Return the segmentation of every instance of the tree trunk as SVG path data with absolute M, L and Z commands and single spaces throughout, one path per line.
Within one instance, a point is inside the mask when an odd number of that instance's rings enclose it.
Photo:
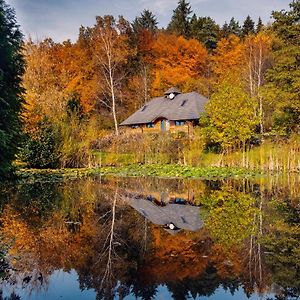
M 118 124 L 116 113 L 116 103 L 114 87 L 114 81 L 112 73 L 112 68 L 110 58 L 109 56 L 109 74 L 110 86 L 112 101 L 112 111 L 114 122 L 115 129 L 115 133 L 118 137 L 119 133 Z

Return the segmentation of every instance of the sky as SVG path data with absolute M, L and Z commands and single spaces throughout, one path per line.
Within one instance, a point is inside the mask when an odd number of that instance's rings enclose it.
M 134 1 L 128 0 L 6 0 L 6 3 L 15 9 L 17 20 L 21 27 L 22 32 L 26 37 L 30 37 L 34 40 L 39 40 L 50 37 L 57 42 L 61 42 L 68 39 L 75 41 L 77 38 L 80 26 L 92 26 L 95 22 L 95 16 L 101 16 L 106 14 L 110 14 L 115 16 L 122 15 L 130 22 L 145 9 L 151 10 L 156 16 L 159 23 L 159 27 L 166 27 L 171 18 L 173 10 L 177 7 L 178 0 L 138 0 Z M 288 9 L 291 0 L 189 0 L 193 11 L 198 16 L 211 16 L 218 24 L 223 25 L 225 21 L 229 21 L 233 16 L 242 23 L 248 14 L 256 21 L 260 15 L 264 23 L 270 22 L 271 11 L 276 10 Z

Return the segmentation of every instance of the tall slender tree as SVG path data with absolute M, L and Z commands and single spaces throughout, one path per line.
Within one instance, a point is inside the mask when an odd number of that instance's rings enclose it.
M 263 100 L 264 100 L 260 91 L 265 82 L 265 76 L 266 72 L 271 65 L 271 59 L 272 37 L 261 32 L 256 35 L 250 35 L 245 38 L 244 43 L 244 55 L 243 64 L 244 68 L 243 75 L 245 81 L 248 88 L 248 92 L 251 97 L 257 100 L 257 114 L 259 118 L 259 122 L 260 132 L 263 137 L 264 131 L 264 122 L 265 116 L 264 109 L 265 105 Z
M 134 60 L 135 67 L 131 69 L 134 70 L 136 74 L 132 81 L 135 88 L 135 93 L 138 97 L 138 99 L 144 99 L 138 105 L 146 103 L 149 99 L 151 80 L 151 76 L 150 76 L 152 64 L 151 63 L 152 45 L 155 39 L 157 32 L 158 28 L 157 26 L 158 24 L 156 16 L 149 10 L 144 10 L 139 17 L 136 17 L 132 24 L 133 32 L 133 37 L 132 41 L 134 46 L 137 50 L 137 54 Z
M 123 17 L 118 18 L 120 19 L 116 22 L 113 16 L 108 15 L 103 17 L 98 16 L 96 19 L 97 23 L 93 29 L 92 37 L 94 44 L 96 63 L 99 67 L 102 81 L 104 79 L 102 96 L 99 97 L 101 103 L 110 109 L 112 113 L 116 135 L 120 134 L 119 133 L 117 115 L 117 108 L 118 100 L 120 100 L 121 83 L 124 78 L 124 68 L 122 68 L 127 61 L 130 51 L 129 45 L 128 44 L 127 23 Z
M 171 21 L 168 26 L 168 30 L 178 35 L 181 35 L 185 37 L 185 38 L 189 37 L 190 31 L 190 17 L 189 17 L 192 12 L 191 8 L 190 3 L 184 0 L 179 0 L 177 8 L 173 11 L 173 15 Z
M 264 25 L 262 21 L 261 17 L 259 17 L 258 20 L 256 27 L 256 33 L 258 33 L 263 29 Z
M 23 90 L 21 86 L 21 80 L 24 70 L 24 62 L 22 54 L 22 35 L 16 22 L 14 10 L 7 5 L 4 0 L 0 0 L 0 179 L 9 177 L 12 173 L 12 162 L 15 157 L 20 137 L 20 117 L 19 117 L 22 106 L 22 94 Z

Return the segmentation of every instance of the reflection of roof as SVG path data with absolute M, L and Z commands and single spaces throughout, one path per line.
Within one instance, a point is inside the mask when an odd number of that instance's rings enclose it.
M 158 206 L 152 203 L 151 201 L 143 199 L 129 199 L 128 203 L 141 214 L 150 221 L 155 224 L 160 225 L 165 225 L 171 222 L 179 228 L 191 231 L 196 231 L 200 229 L 203 225 L 203 223 L 200 219 L 200 211 L 199 207 L 188 205 L 172 204 L 168 204 L 163 207 Z
M 129 125 L 150 123 L 153 122 L 159 118 L 164 118 L 170 120 L 196 120 L 200 118 L 200 113 L 204 112 L 204 108 L 208 100 L 208 99 L 195 92 L 190 92 L 192 93 L 179 94 L 172 100 L 165 97 L 161 97 L 155 98 L 146 104 L 141 108 L 120 124 L 121 125 Z
M 164 94 L 164 95 L 168 95 L 172 93 L 175 94 L 181 94 L 181 93 L 176 87 L 172 87 L 168 89 Z

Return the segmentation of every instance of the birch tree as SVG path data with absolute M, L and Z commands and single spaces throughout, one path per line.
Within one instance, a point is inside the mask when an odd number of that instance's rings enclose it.
M 263 121 L 264 117 L 263 104 L 263 98 L 260 92 L 260 88 L 262 87 L 265 82 L 265 74 L 267 70 L 270 66 L 271 49 L 272 45 L 272 41 L 271 37 L 263 33 L 259 33 L 255 36 L 249 36 L 245 41 L 244 55 L 245 57 L 245 78 L 250 96 L 257 99 L 258 103 L 257 107 L 258 109 L 258 113 L 260 132 L 262 135 L 264 132 L 264 128 Z
M 121 68 L 126 64 L 130 51 L 128 41 L 127 28 L 128 30 L 128 24 L 121 16 L 117 23 L 113 16 L 107 15 L 103 17 L 96 17 L 96 24 L 93 29 L 92 36 L 97 68 L 99 67 L 102 83 L 102 97 L 100 97 L 100 102 L 110 109 L 113 119 L 116 135 L 120 134 L 119 133 L 117 115 L 117 104 L 121 97 L 121 83 L 124 78 L 124 68 Z

